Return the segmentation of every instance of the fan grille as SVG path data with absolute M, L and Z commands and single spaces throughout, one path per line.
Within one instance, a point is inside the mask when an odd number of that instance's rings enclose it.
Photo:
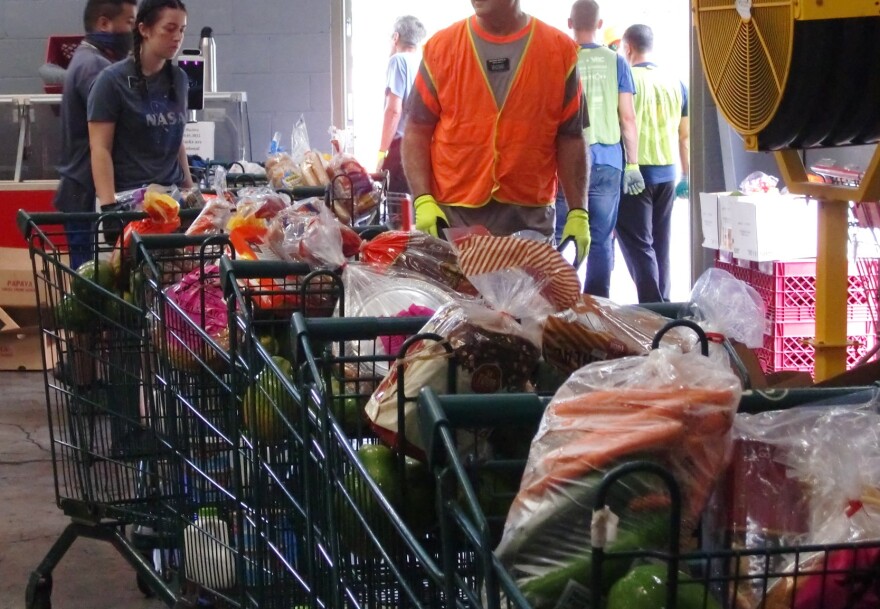
M 794 8 L 792 0 L 693 0 L 694 20 L 704 70 L 711 93 L 726 120 L 742 135 L 753 135 L 765 127 L 773 118 L 780 105 L 790 69 L 794 32 Z

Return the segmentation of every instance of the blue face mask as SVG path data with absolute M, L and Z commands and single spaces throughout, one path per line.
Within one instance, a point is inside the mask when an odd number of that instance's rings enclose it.
M 133 45 L 133 37 L 131 33 L 97 32 L 92 32 L 86 36 L 86 40 L 103 51 L 112 54 L 117 60 L 125 58 L 131 52 Z

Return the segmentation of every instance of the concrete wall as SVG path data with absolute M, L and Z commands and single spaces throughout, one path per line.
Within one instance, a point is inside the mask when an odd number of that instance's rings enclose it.
M 229 0 L 185 0 L 189 18 L 184 48 L 197 48 L 200 29 L 207 25 L 214 29 L 217 46 L 218 70 L 218 88 L 222 91 L 244 91 L 248 93 L 252 155 L 255 160 L 262 160 L 274 131 L 281 131 L 288 145 L 292 125 L 301 113 L 306 117 L 312 144 L 321 149 L 329 149 L 328 129 L 331 119 L 331 0 L 248 0 L 244 2 Z M 79 34 L 82 29 L 81 21 L 85 0 L 0 0 L 0 94 L 42 92 L 42 82 L 36 70 L 45 62 L 47 36 L 55 34 Z

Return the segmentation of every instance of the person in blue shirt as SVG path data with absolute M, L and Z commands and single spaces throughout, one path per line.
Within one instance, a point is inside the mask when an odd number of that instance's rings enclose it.
M 133 42 L 132 31 L 135 20 L 136 0 L 88 0 L 83 13 L 84 39 L 74 53 L 66 71 L 62 92 L 61 113 L 62 148 L 60 163 L 58 167 L 60 182 L 53 201 L 54 208 L 64 212 L 94 212 L 95 190 L 91 167 L 87 113 L 88 95 L 99 73 L 114 62 L 124 59 L 131 50 Z M 77 268 L 92 256 L 91 224 L 87 222 L 68 222 L 66 228 L 71 267 Z
M 670 297 L 670 248 L 672 208 L 677 194 L 685 197 L 688 189 L 689 154 L 688 93 L 686 87 L 677 76 L 651 62 L 654 38 L 650 27 L 642 23 L 628 27 L 623 36 L 624 54 L 631 66 L 636 87 L 635 109 L 640 141 L 638 156 L 646 186 L 641 193 L 624 193 L 616 228 L 616 232 L 625 262 L 636 286 L 639 303 L 668 301 Z M 677 172 L 676 162 L 680 162 L 681 178 L 676 185 Z
M 409 189 L 404 172 L 401 157 L 401 143 L 407 119 L 407 104 L 420 63 L 419 45 L 426 35 L 426 27 L 415 17 L 408 15 L 397 18 L 391 40 L 391 55 L 388 62 L 386 74 L 385 102 L 377 171 L 389 170 L 389 192 L 409 193 Z
M 633 98 L 635 88 L 630 67 L 622 56 L 597 42 L 598 33 L 603 25 L 599 15 L 599 6 L 595 0 L 576 0 L 571 9 L 569 25 L 579 46 L 578 70 L 586 96 L 590 125 L 585 131 L 590 147 L 590 168 L 588 199 L 591 241 L 587 262 L 584 292 L 601 297 L 609 297 L 614 255 L 612 233 L 617 219 L 621 190 L 636 193 L 645 188 L 637 161 L 639 143 L 636 125 Z M 567 204 L 560 190 L 556 204 L 558 242 L 567 214 Z
M 135 21 L 133 54 L 129 57 L 105 69 L 96 80 L 88 98 L 89 139 L 91 147 L 92 172 L 96 191 L 96 209 L 114 209 L 116 193 L 152 184 L 190 188 L 193 184 L 183 139 L 187 118 L 187 101 L 188 79 L 182 69 L 172 63 L 182 44 L 187 22 L 186 8 L 180 0 L 142 0 Z

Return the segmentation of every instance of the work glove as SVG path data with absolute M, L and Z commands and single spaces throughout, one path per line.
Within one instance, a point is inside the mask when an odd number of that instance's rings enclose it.
M 416 198 L 414 203 L 415 215 L 415 225 L 417 230 L 424 232 L 434 237 L 440 238 L 440 230 L 449 226 L 448 219 L 433 196 L 429 194 L 425 194 Z
M 681 180 L 678 183 L 675 190 L 675 198 L 689 198 L 689 180 L 687 176 L 682 176 Z
M 623 178 L 623 192 L 630 195 L 637 195 L 642 193 L 645 189 L 645 182 L 638 164 L 631 163 L 627 163 L 625 167 Z
M 573 209 L 568 212 L 563 230 L 560 248 L 564 248 L 568 241 L 574 241 L 576 248 L 576 257 L 574 265 L 577 269 L 586 259 L 590 248 L 591 238 L 589 224 L 589 215 L 587 211 L 583 209 Z

